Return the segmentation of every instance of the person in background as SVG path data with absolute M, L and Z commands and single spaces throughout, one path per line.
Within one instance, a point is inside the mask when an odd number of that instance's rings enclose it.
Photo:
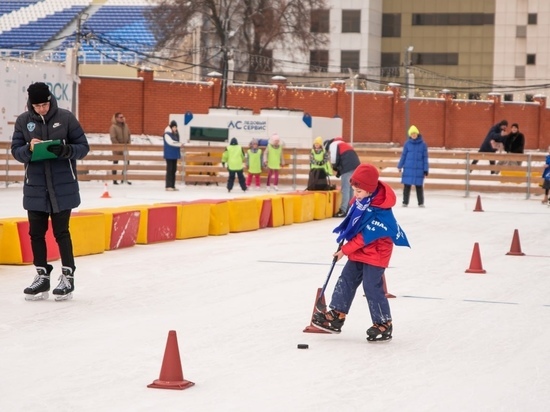
M 245 154 L 243 148 L 238 143 L 237 138 L 231 138 L 230 144 L 222 154 L 222 164 L 224 167 L 226 163 L 229 173 L 227 184 L 227 189 L 229 193 L 233 188 L 236 175 L 240 186 L 243 191 L 247 191 L 247 188 L 243 171 L 243 167 L 245 160 Z
M 280 139 L 278 134 L 273 134 L 265 150 L 264 155 L 263 164 L 268 170 L 267 182 L 266 185 L 269 192 L 271 186 L 270 186 L 273 181 L 273 187 L 276 192 L 278 189 L 279 171 L 284 165 L 284 160 L 283 149 L 281 144 Z
M 516 122 L 511 125 L 511 132 L 505 137 L 504 142 L 504 149 L 507 153 L 522 154 L 524 153 L 525 139 L 524 135 L 519 130 L 519 126 Z M 521 166 L 521 161 L 513 161 L 509 164 Z
M 342 139 L 342 137 L 337 137 L 333 139 L 325 142 L 325 146 L 330 154 L 330 161 L 333 170 L 340 179 L 341 181 L 341 188 L 342 198 L 338 212 L 335 213 L 334 217 L 345 217 L 347 213 L 353 192 L 349 181 L 352 174 L 360 163 L 359 157 L 353 147 Z
M 248 189 L 251 185 L 253 178 L 255 181 L 255 186 L 258 191 L 260 188 L 260 180 L 262 169 L 262 150 L 258 146 L 258 140 L 253 138 L 249 144 L 249 148 L 246 154 L 246 165 L 248 173 L 246 180 L 246 185 Z
M 131 134 L 128 126 L 125 121 L 125 117 L 122 113 L 118 112 L 113 115 L 111 121 L 111 125 L 109 131 L 111 143 L 116 144 L 123 144 L 127 145 L 131 144 Z M 113 155 L 120 156 L 124 155 L 124 151 L 113 151 Z M 113 169 L 112 174 L 116 176 L 117 171 Z M 118 184 L 117 179 L 112 182 L 116 185 Z M 113 164 L 118 164 L 118 160 L 114 160 Z M 131 182 L 126 179 L 127 184 L 131 185 Z M 123 181 L 121 179 L 121 184 Z M 126 163 L 129 164 L 129 161 Z
M 16 160 L 25 164 L 26 171 L 23 185 L 23 208 L 27 210 L 33 262 L 37 273 L 31 285 L 24 289 L 25 299 L 30 300 L 47 299 L 50 288 L 50 277 L 53 267 L 47 260 L 46 233 L 50 219 L 54 236 L 60 252 L 62 268 L 58 286 L 52 292 L 57 296 L 56 300 L 70 299 L 74 290 L 74 274 L 76 269 L 69 225 L 72 210 L 81 204 L 76 168 L 77 164 L 76 160 L 84 158 L 89 153 L 89 144 L 80 123 L 70 111 L 59 108 L 56 100 L 45 83 L 33 83 L 27 88 L 28 94 L 27 111 L 18 116 L 16 120 L 11 147 L 11 153 Z M 53 158 L 46 158 L 42 160 L 33 160 L 32 156 L 36 146 L 46 140 L 59 141 L 60 144 L 48 146 L 47 150 L 53 154 Z
M 390 262 L 394 244 L 401 246 L 410 246 L 407 238 L 394 217 L 392 209 L 396 202 L 396 195 L 392 188 L 386 183 L 379 181 L 379 173 L 377 168 L 370 164 L 360 164 L 351 176 L 351 183 L 354 193 L 352 204 L 345 219 L 332 231 L 338 235 L 336 240 L 341 246 L 333 256 L 336 262 L 345 256 L 348 258 L 333 291 L 330 304 L 331 311 L 316 311 L 311 321 L 315 327 L 331 333 L 340 333 L 355 296 L 357 288 L 362 284 L 373 324 L 367 331 L 367 340 L 371 342 L 378 341 L 386 341 L 392 338 L 393 325 L 389 302 L 384 289 L 383 275 Z
M 508 126 L 508 120 L 503 120 L 490 128 L 479 149 L 478 152 L 483 153 L 494 153 L 500 150 L 500 148 L 505 139 L 506 135 L 507 135 L 506 130 Z M 476 165 L 479 161 L 476 159 L 474 159 L 471 164 Z M 495 165 L 496 162 L 493 160 L 489 160 L 490 165 Z M 491 174 L 498 174 L 498 171 L 491 171 Z
M 549 145 L 548 150 L 549 154 L 546 157 L 545 162 L 545 166 L 543 170 L 542 177 L 543 181 L 541 185 L 541 187 L 545 190 L 544 197 L 542 201 L 543 204 L 547 204 L 550 206 L 549 198 L 550 184 L 550 147 Z
M 163 138 L 164 146 L 164 158 L 166 162 L 166 167 L 165 190 L 168 191 L 175 191 L 179 190 L 175 186 L 175 179 L 178 161 L 181 157 L 181 147 L 184 145 L 180 141 L 177 122 L 173 119 L 165 130 Z
M 405 144 L 399 161 L 397 167 L 400 173 L 403 171 L 401 181 L 404 185 L 402 206 L 407 207 L 409 203 L 410 194 L 412 185 L 415 186 L 418 204 L 419 207 L 424 207 L 424 197 L 423 186 L 425 177 L 427 177 L 429 172 L 428 159 L 428 151 L 427 144 L 425 143 L 416 126 L 412 125 L 408 131 L 409 138 Z

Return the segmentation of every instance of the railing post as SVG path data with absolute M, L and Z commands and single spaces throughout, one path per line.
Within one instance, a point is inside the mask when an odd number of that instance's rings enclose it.
M 297 188 L 297 152 L 295 147 L 293 150 L 293 158 L 292 156 L 293 162 L 292 161 L 293 164 L 293 189 L 296 190 Z
M 466 152 L 466 165 L 465 190 L 465 197 L 469 197 L 470 187 L 470 175 L 471 171 L 470 166 L 470 152 Z
M 128 145 L 125 144 L 123 154 L 123 158 L 122 183 L 124 183 L 128 181 L 128 172 L 129 154 Z
M 530 154 L 528 155 L 527 164 L 527 182 L 526 199 L 528 200 L 530 197 L 531 174 L 532 168 L 532 155 Z

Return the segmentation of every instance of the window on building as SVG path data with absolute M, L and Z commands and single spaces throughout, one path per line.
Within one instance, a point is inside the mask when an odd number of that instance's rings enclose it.
M 310 17 L 311 21 L 311 25 L 310 32 L 315 33 L 329 33 L 329 21 L 330 11 L 323 9 L 316 9 L 311 11 Z
M 473 92 L 475 93 L 468 93 L 468 99 L 471 100 L 481 100 L 481 96 L 480 93 L 479 93 Z
M 412 13 L 412 26 L 439 26 L 458 25 L 462 26 L 487 25 L 494 25 L 494 14 L 482 13 Z
M 360 57 L 360 51 L 341 51 L 341 73 L 348 73 L 348 69 L 352 69 L 354 71 L 358 72 L 360 67 L 359 65 Z
M 361 33 L 361 10 L 342 10 L 342 33 Z
M 412 53 L 411 57 L 413 65 L 459 65 L 459 53 Z
M 516 26 L 516 38 L 526 38 L 527 36 L 527 26 L 523 25 L 521 26 Z
M 327 72 L 328 68 L 329 52 L 326 50 L 310 50 L 310 72 Z
M 534 95 L 532 94 L 526 94 L 525 97 L 525 101 L 528 102 L 533 102 L 534 100 Z
M 515 66 L 515 78 L 518 79 L 525 79 L 525 66 Z
M 397 38 L 401 37 L 401 14 L 395 14 L 385 13 L 382 17 L 382 37 L 397 37 Z
M 504 95 L 504 101 L 513 101 L 513 96 L 514 98 L 513 94 L 509 93 L 505 94 Z
M 528 65 L 535 65 L 536 63 L 536 54 L 527 54 L 526 63 Z
M 382 53 L 381 56 L 381 66 L 384 67 L 392 67 L 399 66 L 400 64 L 400 53 Z
M 528 25 L 537 25 L 537 21 L 538 17 L 537 13 L 529 13 L 528 16 Z

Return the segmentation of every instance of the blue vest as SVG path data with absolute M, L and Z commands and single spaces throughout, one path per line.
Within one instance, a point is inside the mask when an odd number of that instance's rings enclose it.
M 178 145 L 177 147 L 169 145 L 163 137 L 164 147 L 164 158 L 173 160 L 174 159 L 180 159 L 181 157 L 181 153 L 180 148 Z M 171 140 L 178 141 L 179 143 L 180 136 L 179 138 L 179 133 L 173 133 L 172 131 L 168 131 L 164 133 L 173 139 Z

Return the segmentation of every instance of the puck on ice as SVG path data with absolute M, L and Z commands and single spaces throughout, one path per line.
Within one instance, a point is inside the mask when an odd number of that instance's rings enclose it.
M 299 349 L 308 349 L 309 347 L 309 345 L 307 344 L 298 344 L 297 347 Z

